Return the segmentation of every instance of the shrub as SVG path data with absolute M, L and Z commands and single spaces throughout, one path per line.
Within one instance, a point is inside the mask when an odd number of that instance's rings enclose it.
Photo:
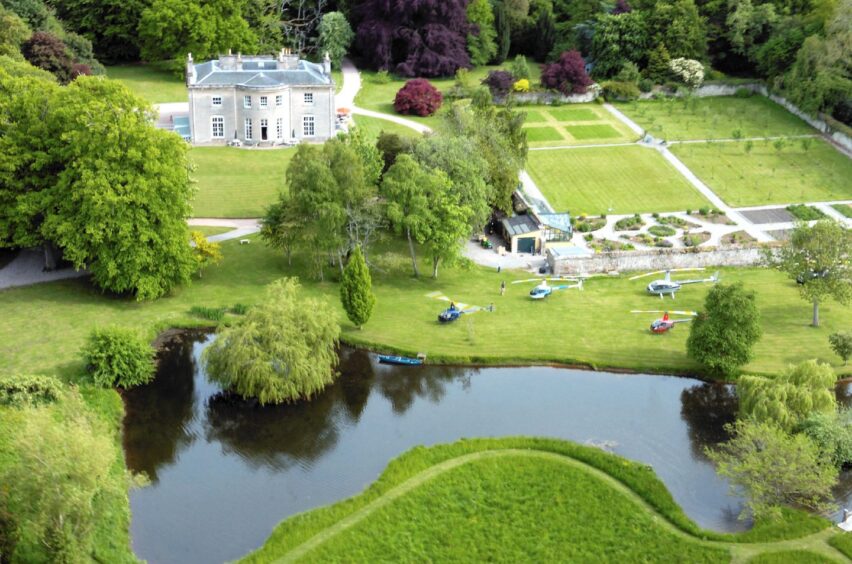
M 852 418 L 852 412 L 848 408 L 839 414 L 833 411 L 829 413 L 813 413 L 804 420 L 796 429 L 810 438 L 819 448 L 824 455 L 831 459 L 832 463 L 838 468 L 848 467 L 852 462 L 852 426 L 850 422 Z
M 401 114 L 416 115 L 423 117 L 434 114 L 441 106 L 443 99 L 441 94 L 427 79 L 414 79 L 408 81 L 397 93 L 394 102 L 394 110 Z
M 847 363 L 850 356 L 852 356 L 852 333 L 845 331 L 840 331 L 829 335 L 829 342 L 832 349 L 843 361 L 845 366 Z
M 513 76 L 516 80 L 530 80 L 530 70 L 525 56 L 518 54 L 511 64 L 510 69 Z
M 604 98 L 608 101 L 628 101 L 637 99 L 640 95 L 640 91 L 637 85 L 631 82 L 605 81 L 601 84 Z
M 223 318 L 228 308 L 224 307 L 214 308 L 202 306 L 192 306 L 189 313 L 195 316 L 214 321 L 221 321 Z
M 547 88 L 557 90 L 565 95 L 585 93 L 592 82 L 585 70 L 585 63 L 579 52 L 575 50 L 562 53 L 556 62 L 545 65 L 542 71 L 541 78 L 542 85 Z
M 825 218 L 825 214 L 821 211 L 819 209 L 802 204 L 790 205 L 785 209 L 798 219 L 805 221 L 813 221 Z
M 701 215 L 705 216 L 710 215 L 711 211 L 711 208 L 704 206 L 706 207 L 703 207 L 699 208 L 698 213 Z
M 640 79 L 640 72 L 638 66 L 634 63 L 630 61 L 626 61 L 622 66 L 621 70 L 615 75 L 614 80 L 617 82 L 627 82 L 637 84 Z
M 645 78 L 641 78 L 638 83 L 639 90 L 643 93 L 647 93 L 652 91 L 654 84 L 652 80 Z
M 733 95 L 737 98 L 748 98 L 754 95 L 753 91 L 747 88 L 738 88 Z
M 520 79 L 514 83 L 512 87 L 513 91 L 522 93 L 529 92 L 530 88 L 530 83 L 528 79 Z
M 377 71 L 373 76 L 372 81 L 373 83 L 381 85 L 390 83 L 392 79 L 388 71 L 384 69 Z
M 153 379 L 155 371 L 154 357 L 155 352 L 152 346 L 133 330 L 115 326 L 96 329 L 89 335 L 87 342 L 82 350 L 83 359 L 95 383 L 104 387 L 116 386 L 126 388 L 149 382 Z
M 656 239 L 654 243 L 655 248 L 656 247 L 663 248 L 672 248 L 674 244 L 670 241 L 663 239 Z
M 32 375 L 6 374 L 0 376 L 0 405 L 19 407 L 32 406 L 51 403 L 59 399 L 62 392 L 62 384 L 55 378 L 43 375 Z
M 648 231 L 653 235 L 660 237 L 667 237 L 675 235 L 676 230 L 668 226 L 662 225 L 655 225 L 650 227 Z
M 501 98 L 507 95 L 513 86 L 514 78 L 510 72 L 503 70 L 495 70 L 489 72 L 486 78 L 482 80 L 482 84 L 488 86 L 489 89 L 493 97 L 497 98 Z

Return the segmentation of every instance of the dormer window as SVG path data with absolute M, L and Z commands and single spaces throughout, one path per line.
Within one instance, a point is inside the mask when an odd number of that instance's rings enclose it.
M 249 109 L 252 107 L 252 103 L 251 96 L 244 96 L 244 108 Z

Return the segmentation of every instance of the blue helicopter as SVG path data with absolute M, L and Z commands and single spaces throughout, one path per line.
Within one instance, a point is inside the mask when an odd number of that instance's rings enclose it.
M 427 294 L 427 297 L 450 302 L 450 306 L 438 314 L 438 321 L 441 323 L 450 323 L 459 319 L 464 314 L 469 314 L 484 310 L 489 312 L 489 309 L 478 306 L 461 303 L 453 300 L 440 292 L 437 291 Z
M 551 295 L 554 291 L 575 288 L 583 290 L 583 278 L 551 278 L 549 279 L 535 278 L 534 279 L 520 280 L 512 282 L 512 284 L 526 283 L 534 281 L 541 282 L 533 288 L 529 293 L 531 299 L 537 300 L 541 300 Z M 574 282 L 571 284 L 549 285 L 547 281 Z

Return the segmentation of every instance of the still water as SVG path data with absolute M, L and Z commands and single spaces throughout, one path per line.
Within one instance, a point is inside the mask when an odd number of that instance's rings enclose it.
M 741 500 L 728 494 L 727 483 L 718 478 L 703 454 L 703 446 L 724 440 L 723 424 L 733 420 L 737 404 L 731 387 L 675 377 L 618 374 L 542 367 L 511 368 L 393 367 L 378 364 L 374 355 L 348 349 L 342 350 L 339 381 L 308 404 L 262 408 L 231 399 L 207 381 L 197 359 L 210 337 L 200 335 L 183 337 L 168 345 L 155 383 L 126 392 L 124 443 L 128 468 L 150 475 L 151 486 L 131 492 L 133 548 L 138 556 L 152 563 L 210 563 L 236 559 L 262 544 L 276 524 L 285 517 L 354 495 L 373 482 L 392 458 L 414 446 L 450 442 L 465 437 L 532 435 L 555 437 L 603 446 L 622 456 L 652 465 L 687 514 L 705 528 L 728 531 L 745 528 L 737 519 Z

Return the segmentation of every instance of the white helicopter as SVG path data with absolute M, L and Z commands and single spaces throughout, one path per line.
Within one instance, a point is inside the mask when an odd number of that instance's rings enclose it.
M 545 298 L 557 290 L 570 289 L 576 288 L 582 291 L 583 287 L 583 278 L 535 278 L 531 279 L 513 281 L 512 284 L 516 284 L 534 282 L 540 282 L 530 292 L 531 299 L 538 300 Z M 572 284 L 549 285 L 547 281 L 554 282 L 572 282 Z
M 706 270 L 703 268 L 685 268 L 681 269 L 673 269 L 648 273 L 629 278 L 629 280 L 636 280 L 645 277 L 665 273 L 665 278 L 651 282 L 647 287 L 648 294 L 659 295 L 662 300 L 666 294 L 671 295 L 673 300 L 676 292 L 683 286 L 688 284 L 705 283 L 716 283 L 719 279 L 719 275 L 718 271 L 708 278 L 684 280 L 675 281 L 671 279 L 671 272 L 692 271 L 701 271 Z

